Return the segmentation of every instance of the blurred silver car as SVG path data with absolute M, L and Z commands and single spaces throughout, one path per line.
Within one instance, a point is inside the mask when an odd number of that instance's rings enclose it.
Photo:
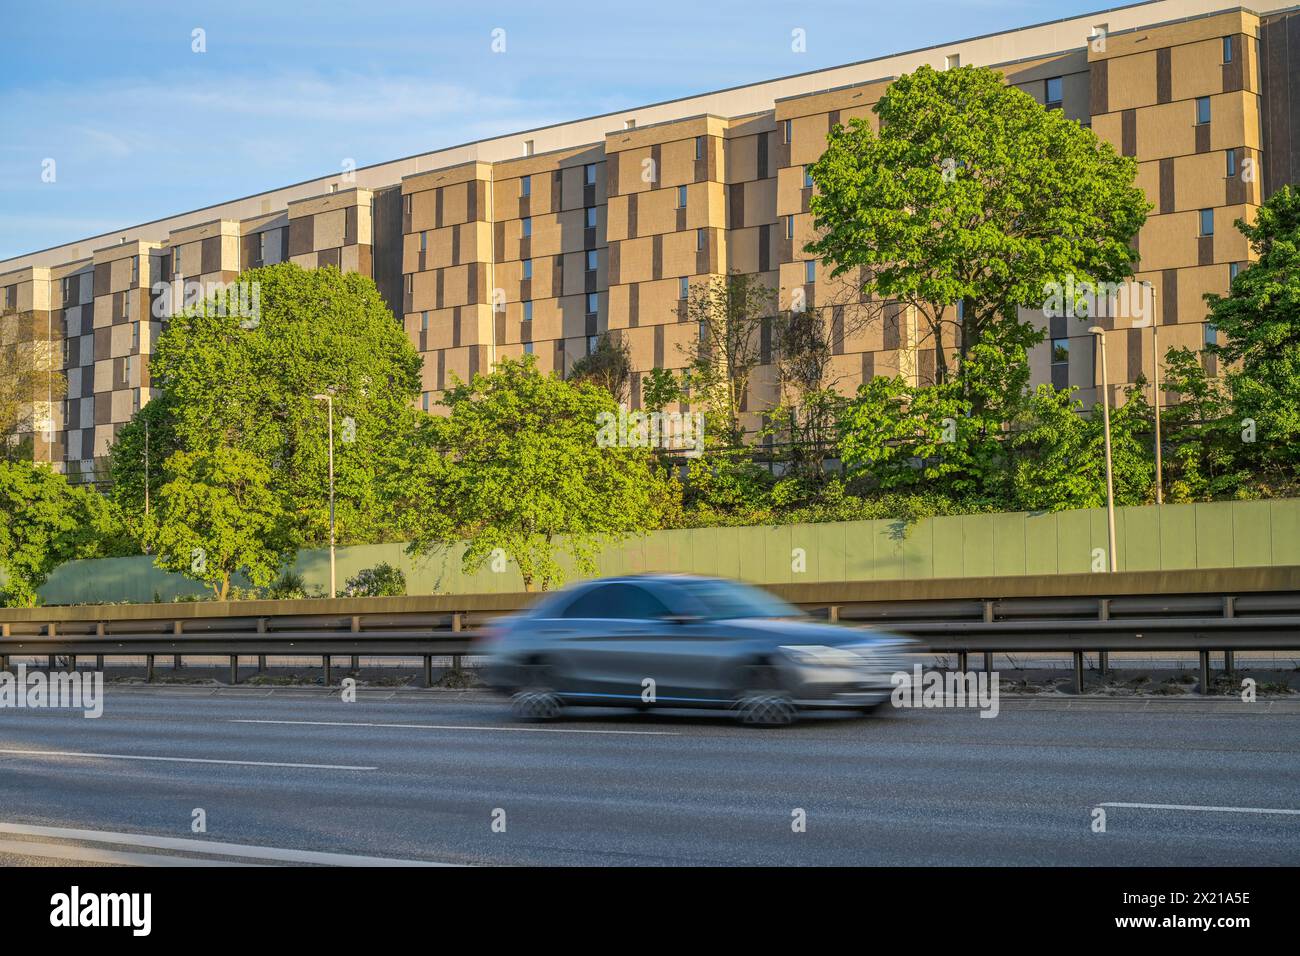
M 493 622 L 483 633 L 474 651 L 488 658 L 484 673 L 491 687 L 512 696 L 512 710 L 520 719 L 549 719 L 571 705 L 732 709 L 742 722 L 761 725 L 788 725 L 804 708 L 837 708 L 871 712 L 890 697 L 892 673 L 903 668 L 908 639 L 897 635 L 818 622 L 763 590 L 726 580 L 688 575 L 648 574 L 586 582 L 547 596 L 525 612 Z

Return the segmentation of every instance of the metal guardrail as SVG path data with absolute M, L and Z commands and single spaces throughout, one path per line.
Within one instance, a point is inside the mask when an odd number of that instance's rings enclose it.
M 1210 652 L 1222 652 L 1231 671 L 1234 652 L 1250 650 L 1300 650 L 1300 567 L 875 582 L 868 581 L 775 585 L 769 589 L 814 615 L 845 624 L 880 627 L 916 638 L 922 650 L 957 654 L 959 669 L 966 670 L 970 653 L 983 653 L 986 670 L 998 652 L 1065 652 L 1073 654 L 1076 689 L 1082 687 L 1083 654 L 1097 654 L 1104 672 L 1111 651 L 1198 651 L 1202 687 L 1208 686 Z M 155 656 L 172 656 L 178 665 L 184 655 L 229 656 L 231 682 L 238 682 L 240 657 L 257 655 L 260 671 L 270 656 L 321 656 L 327 684 L 332 683 L 332 657 L 349 656 L 354 670 L 360 655 L 423 658 L 425 685 L 432 683 L 432 657 L 469 654 L 474 630 L 488 619 L 523 608 L 536 594 L 479 594 L 347 599 L 0 609 L 0 667 L 7 667 L 9 656 L 77 657 L 93 655 L 99 668 L 107 656 L 145 657 L 147 677 L 152 679 Z

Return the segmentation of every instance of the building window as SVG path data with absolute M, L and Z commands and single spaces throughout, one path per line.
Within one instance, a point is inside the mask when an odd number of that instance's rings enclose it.
M 813 180 L 810 166 L 806 165 L 803 168 L 803 182 L 804 188 L 811 188 L 813 185 Z
M 529 197 L 531 194 L 531 175 L 526 175 L 521 177 L 520 186 L 521 197 Z
M 677 208 L 684 209 L 687 207 L 687 188 L 684 184 L 677 187 Z
M 588 186 L 594 186 L 596 183 L 596 164 L 587 164 L 584 168 L 584 183 Z
M 138 322 L 132 324 L 132 338 L 131 347 L 133 351 L 138 350 L 140 343 L 140 326 Z
M 588 293 L 586 296 L 586 315 L 591 316 L 597 315 L 599 311 L 599 299 L 597 293 Z
M 697 231 L 697 252 L 706 248 L 706 230 L 700 227 Z
M 597 212 L 595 207 L 586 207 L 584 211 L 584 220 L 585 228 L 590 229 L 596 228 L 597 222 Z
M 1226 151 L 1226 174 L 1228 178 L 1236 177 L 1237 169 L 1236 153 L 1235 149 L 1230 149 Z
M 526 259 L 522 261 L 522 278 L 525 280 L 530 280 L 533 276 L 533 263 L 532 259 Z
M 954 69 L 960 67 L 960 54 L 948 54 L 945 59 L 945 69 Z
M 1205 346 L 1212 346 L 1217 345 L 1217 329 L 1213 324 L 1205 323 L 1203 327 L 1203 342 Z
M 598 267 L 598 254 L 596 250 L 587 250 L 585 256 L 585 272 L 596 272 Z
M 533 318 L 533 302 L 531 300 L 523 302 L 523 321 L 527 322 L 531 322 Z
M 129 384 L 132 367 L 132 361 L 131 356 L 127 356 L 123 359 L 122 374 L 122 380 L 124 384 Z
M 427 231 L 421 231 L 420 236 L 420 251 L 423 252 L 427 251 Z
M 1063 81 L 1062 77 L 1054 77 L 1046 80 L 1046 87 L 1045 104 L 1048 109 L 1060 109 L 1063 99 Z
M 636 128 L 636 120 L 633 118 L 629 118 L 624 120 L 624 130 L 632 130 Z
M 422 407 L 424 412 L 429 412 L 431 403 L 431 393 L 426 391 L 422 395 Z
M 1232 63 L 1233 57 L 1232 40 L 1231 36 L 1226 36 L 1222 38 L 1222 63 L 1227 64 Z
M 702 135 L 695 138 L 695 158 L 697 161 L 705 159 L 705 137 Z
M 269 232 L 264 231 L 258 234 L 259 241 L 258 254 L 258 265 L 266 265 Z
M 789 145 L 792 141 L 792 120 L 789 119 L 784 120 L 782 125 L 783 135 L 783 143 Z
M 1230 282 L 1234 281 L 1240 273 L 1242 269 L 1242 263 L 1238 262 L 1234 262 L 1230 264 Z
M 180 274 L 181 263 L 180 248 L 178 247 L 172 250 L 172 271 L 174 275 Z
M 805 263 L 805 284 L 811 284 L 815 283 L 816 277 L 816 260 L 807 260 Z
M 131 283 L 133 286 L 138 284 L 139 280 L 139 256 L 132 257 L 132 264 Z
M 411 215 L 412 209 L 412 196 L 409 194 L 403 197 L 403 213 L 408 216 Z
M 413 274 L 405 274 L 405 292 L 410 295 L 413 291 Z
M 525 355 L 534 355 L 534 344 L 531 340 L 523 343 L 523 351 Z
M 532 233 L 532 222 L 531 217 L 526 217 L 521 220 L 522 237 L 527 238 L 531 237 Z
M 135 412 L 139 411 L 140 407 L 140 402 L 141 396 L 139 387 L 133 389 L 132 407 L 132 411 Z
M 689 281 L 687 277 L 681 277 L 679 280 L 679 300 L 684 300 L 688 298 L 689 290 Z
M 794 239 L 795 222 L 793 214 L 786 217 L 786 239 Z
M 1066 338 L 1057 338 L 1051 340 L 1051 365 L 1064 365 L 1068 364 L 1069 358 L 1069 340 Z
M 420 328 L 421 332 L 427 332 L 429 327 L 429 314 L 427 310 L 421 312 L 421 324 Z
M 697 324 L 697 340 L 701 343 L 706 343 L 708 339 L 708 331 L 706 321 L 699 321 Z
M 1209 96 L 1196 98 L 1196 125 L 1203 125 L 1211 122 L 1211 101 Z
M 586 354 L 589 355 L 593 354 L 597 350 L 598 344 L 598 336 L 594 335 L 589 335 L 586 339 Z
M 525 140 L 523 147 L 523 156 L 530 156 L 534 155 L 534 140 Z
M 1199 235 L 1203 237 L 1214 236 L 1214 213 L 1213 209 L 1203 209 L 1199 211 Z

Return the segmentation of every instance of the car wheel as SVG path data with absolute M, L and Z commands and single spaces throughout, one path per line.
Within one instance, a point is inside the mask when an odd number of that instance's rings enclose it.
M 797 721 L 798 711 L 793 702 L 783 688 L 779 672 L 767 662 L 758 662 L 744 667 L 739 677 L 740 691 L 737 696 L 735 707 L 736 718 L 743 724 L 751 726 L 787 726 Z
M 529 721 L 543 721 L 555 719 L 562 712 L 562 702 L 554 690 L 550 667 L 543 663 L 532 663 L 524 667 L 524 677 L 523 686 L 511 697 L 511 712 L 514 719 Z
M 736 704 L 736 717 L 744 725 L 767 727 L 788 726 L 794 723 L 798 716 L 797 709 L 790 698 L 779 693 L 749 692 L 742 696 Z

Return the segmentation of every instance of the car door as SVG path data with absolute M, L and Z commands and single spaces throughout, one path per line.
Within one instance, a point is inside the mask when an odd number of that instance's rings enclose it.
M 562 638 L 566 668 L 573 684 L 565 690 L 572 696 L 598 697 L 627 702 L 641 700 L 645 670 L 645 645 L 670 625 L 662 619 L 668 612 L 667 607 L 640 585 L 622 582 L 594 585 L 574 599 L 549 626 L 552 636 Z

